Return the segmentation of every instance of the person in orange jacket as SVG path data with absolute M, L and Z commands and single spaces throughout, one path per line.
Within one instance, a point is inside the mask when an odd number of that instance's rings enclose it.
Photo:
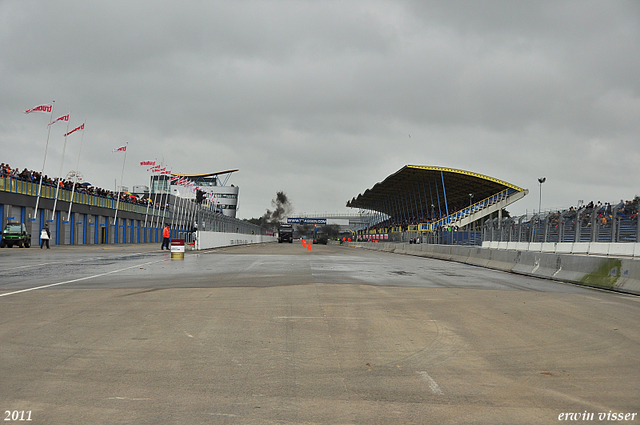
M 163 235 L 163 240 L 162 242 L 161 249 L 162 251 L 166 245 L 167 250 L 170 250 L 170 227 L 168 224 L 163 230 L 162 237 Z

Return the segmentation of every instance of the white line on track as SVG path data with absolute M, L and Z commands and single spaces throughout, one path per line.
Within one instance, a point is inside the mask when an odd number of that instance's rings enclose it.
M 31 291 L 53 287 L 62 285 L 72 283 L 78 282 L 104 276 L 116 273 L 130 269 L 142 266 L 156 263 L 160 262 L 167 261 L 167 259 L 161 259 L 163 260 L 158 260 L 139 264 L 116 270 L 104 273 L 71 280 L 52 284 L 35 287 L 6 293 L 0 295 L 2 297 Z
M 423 371 L 419 372 L 416 373 L 421 376 L 424 380 L 426 380 L 433 394 L 442 395 L 444 394 L 438 385 L 433 378 L 430 377 L 427 372 Z

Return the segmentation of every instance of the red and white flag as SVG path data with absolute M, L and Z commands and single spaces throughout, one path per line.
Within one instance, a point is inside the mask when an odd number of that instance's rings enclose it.
M 64 138 L 65 137 L 73 133 L 78 130 L 84 130 L 84 124 L 85 126 L 84 122 L 83 124 L 67 133 L 64 134 Z
M 52 105 L 50 104 L 42 104 L 44 105 L 39 105 L 24 111 L 25 115 L 26 114 L 33 112 L 50 113 L 52 112 Z
M 153 166 L 155 165 L 155 161 L 141 161 L 140 164 L 142 166 Z
M 59 121 L 63 121 L 68 122 L 69 120 L 69 114 L 61 116 L 54 120 L 49 124 L 49 126 Z
M 127 148 L 127 146 L 125 145 L 120 147 L 119 147 L 113 150 L 112 152 L 126 152 Z

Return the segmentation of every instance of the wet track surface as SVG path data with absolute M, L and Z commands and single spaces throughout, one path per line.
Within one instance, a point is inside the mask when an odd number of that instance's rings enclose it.
M 292 423 L 483 423 L 524 424 L 556 423 L 563 412 L 638 412 L 640 391 L 640 303 L 638 298 L 449 262 L 336 246 L 313 246 L 310 252 L 297 243 L 256 245 L 186 253 L 184 260 L 174 260 L 156 245 L 63 247 L 0 250 L 0 371 L 2 378 L 0 405 L 1 411 L 32 411 L 32 423 Z
M 3 255 L 0 259 L 0 291 L 22 290 L 50 284 L 64 284 L 66 288 L 99 288 L 103 289 L 148 287 L 179 288 L 210 288 L 232 286 L 275 286 L 316 282 L 325 283 L 436 288 L 508 289 L 547 292 L 589 293 L 594 291 L 577 286 L 520 276 L 452 262 L 416 258 L 409 256 L 377 253 L 369 251 L 335 246 L 315 246 L 311 253 L 296 245 L 272 245 L 226 248 L 201 252 L 188 252 L 183 261 L 171 260 L 169 251 L 161 251 L 154 245 L 96 247 L 57 247 L 52 251 L 33 249 L 25 250 L 15 249 L 0 251 Z

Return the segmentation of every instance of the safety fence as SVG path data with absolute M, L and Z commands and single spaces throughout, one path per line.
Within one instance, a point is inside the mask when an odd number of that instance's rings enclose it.
M 202 207 L 198 212 L 196 226 L 198 230 L 203 231 L 227 233 L 236 233 L 248 235 L 270 235 L 274 234 L 261 227 L 239 219 L 228 217 L 209 209 Z
M 484 241 L 544 243 L 556 243 L 605 242 L 609 243 L 640 242 L 640 231 L 637 218 L 637 203 L 621 203 L 616 206 L 593 207 L 546 212 L 540 214 L 494 219 L 485 222 L 482 231 Z
M 638 208 L 638 199 L 632 202 L 620 203 L 614 207 L 608 204 L 604 206 L 575 208 L 511 217 L 487 219 L 483 223 L 475 222 L 461 228 L 447 225 L 429 226 L 422 224 L 366 230 L 358 233 L 357 241 L 382 241 L 408 243 L 421 243 L 451 245 L 487 246 L 486 242 L 545 243 L 640 243 L 640 229 L 637 218 Z

